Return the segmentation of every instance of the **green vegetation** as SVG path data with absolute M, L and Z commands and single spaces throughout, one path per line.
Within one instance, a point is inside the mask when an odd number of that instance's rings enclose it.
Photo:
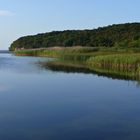
M 66 48 L 62 47 L 64 48 L 58 47 L 52 47 L 54 48 L 40 49 L 32 49 L 18 50 L 13 52 L 17 55 L 27 56 L 25 55 L 30 56 L 42 56 L 51 57 L 60 58 L 62 60 L 67 60 L 80 61 L 84 61 L 88 59 L 94 52 L 98 52 L 99 50 L 99 49 L 88 47 L 89 48 L 76 47 Z
M 98 68 L 109 69 L 114 69 L 118 71 L 128 71 L 132 72 L 135 71 L 139 71 L 140 69 L 140 54 L 119 54 L 115 55 L 109 55 L 101 56 L 91 57 L 87 62 L 90 66 Z
M 103 74 L 109 76 L 109 75 L 132 79 L 139 80 L 140 78 L 140 49 L 136 48 L 127 49 L 109 48 L 84 48 L 80 47 L 76 48 L 73 47 L 69 48 L 60 48 L 55 47 L 57 48 L 41 49 L 21 50 L 15 51 L 15 54 L 20 55 L 37 56 L 41 56 L 54 57 L 59 58 L 58 61 L 53 61 L 45 63 L 42 64 L 42 66 L 53 69 L 54 70 L 60 70 L 66 71 L 68 72 L 72 70 L 76 71 L 82 71 L 87 73 L 89 72 L 93 72 L 99 74 Z
M 110 55 L 100 56 L 92 57 L 89 59 L 88 59 L 87 63 L 90 67 L 90 68 L 95 70 L 97 71 L 118 74 L 123 75 L 127 75 L 127 76 L 135 78 L 140 79 L 140 53 L 135 54 L 135 53 L 133 54 L 124 54 Z
M 140 80 L 140 23 L 134 23 L 130 24 L 126 24 L 114 25 L 106 27 L 96 29 L 92 30 L 76 31 L 72 31 L 54 32 L 32 36 L 23 37 L 13 42 L 9 50 L 14 50 L 15 55 L 39 56 L 43 56 L 50 57 L 59 58 L 57 62 L 51 62 L 42 65 L 55 70 L 64 70 L 69 71 L 73 68 L 79 71 L 83 68 L 83 71 L 87 72 L 87 70 L 91 72 L 92 71 L 95 73 L 108 75 L 113 75 L 127 78 L 132 79 Z M 55 47 L 59 45 L 61 47 Z
M 45 48 L 58 46 L 63 47 L 82 46 L 86 47 L 90 46 L 91 47 L 113 47 L 122 48 L 120 47 L 127 48 L 140 48 L 140 23 L 128 23 L 126 24 L 122 24 L 109 26 L 91 30 L 74 30 L 60 31 L 56 31 L 48 33 L 41 34 L 30 36 L 22 37 L 12 43 L 11 47 L 8 49 L 12 50 L 21 49 Z
M 79 62 L 75 61 L 76 62 L 72 61 L 48 61 L 50 62 L 45 63 L 47 62 L 39 63 L 39 64 L 42 68 L 51 69 L 53 71 L 62 71 L 67 73 L 71 72 L 75 73 L 80 72 L 85 73 L 96 74 L 100 76 L 105 76 L 110 77 L 114 79 L 121 79 L 134 80 L 138 80 L 139 82 L 140 78 L 140 73 L 137 71 L 120 71 L 113 69 L 106 69 L 93 67 L 89 65 L 87 65 L 84 63 Z

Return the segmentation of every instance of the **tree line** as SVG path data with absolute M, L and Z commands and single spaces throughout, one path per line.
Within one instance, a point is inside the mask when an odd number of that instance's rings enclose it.
M 140 47 L 140 23 L 128 23 L 124 24 L 116 24 L 104 27 L 100 27 L 96 29 L 88 30 L 71 30 L 59 31 L 55 31 L 47 33 L 45 33 L 29 36 L 22 37 L 18 39 L 12 43 L 9 49 L 11 50 L 20 49 L 26 49 L 41 48 L 45 48 L 57 46 L 64 47 L 80 46 L 87 47 L 134 47 Z

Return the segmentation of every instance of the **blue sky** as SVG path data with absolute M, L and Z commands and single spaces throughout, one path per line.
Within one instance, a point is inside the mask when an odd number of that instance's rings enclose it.
M 22 36 L 34 34 L 56 30 L 79 29 L 91 29 L 112 24 L 131 22 L 140 22 L 140 0 L 0 0 L 0 49 L 7 49 L 14 40 Z

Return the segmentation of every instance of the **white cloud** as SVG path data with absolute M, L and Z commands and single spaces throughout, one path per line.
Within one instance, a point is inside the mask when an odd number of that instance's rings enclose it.
M 0 10 L 0 16 L 12 16 L 16 14 L 12 12 L 7 10 Z

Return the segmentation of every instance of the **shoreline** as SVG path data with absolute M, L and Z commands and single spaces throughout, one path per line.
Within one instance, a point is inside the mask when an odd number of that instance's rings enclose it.
M 14 52 L 15 55 L 20 56 L 34 56 L 45 57 L 56 58 L 59 60 L 56 62 L 49 62 L 49 67 L 70 67 L 70 66 L 72 62 L 72 68 L 74 65 L 77 66 L 82 63 L 82 68 L 88 68 L 88 69 L 102 73 L 111 74 L 115 74 L 124 76 L 129 77 L 132 79 L 140 80 L 140 51 L 134 52 L 136 51 L 132 49 L 125 51 L 124 49 L 116 51 L 114 50 L 117 48 L 106 49 L 102 48 L 102 49 L 97 50 L 94 48 L 68 48 L 61 48 L 57 49 L 55 46 L 55 48 L 43 49 L 37 49 L 19 50 Z

